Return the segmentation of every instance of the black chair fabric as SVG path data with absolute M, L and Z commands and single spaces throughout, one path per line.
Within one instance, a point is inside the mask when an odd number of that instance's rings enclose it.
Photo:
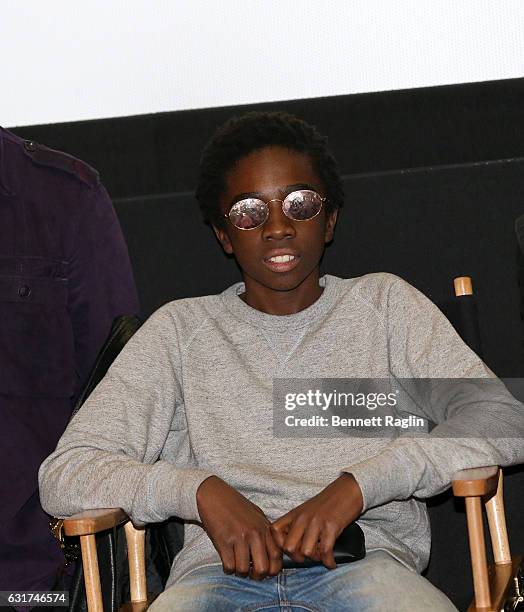
M 440 302 L 438 305 L 442 311 L 450 321 L 466 344 L 482 358 L 482 344 L 479 324 L 477 303 L 474 295 L 465 295 L 456 297 Z
M 73 417 L 105 375 L 109 368 L 127 342 L 143 323 L 139 317 L 128 315 L 123 315 L 118 317 L 114 320 L 107 340 L 98 355 L 87 382 L 77 401 L 72 414 Z

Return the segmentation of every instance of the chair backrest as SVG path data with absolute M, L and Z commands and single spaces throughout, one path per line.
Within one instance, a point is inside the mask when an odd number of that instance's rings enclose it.
M 454 279 L 454 295 L 437 303 L 439 307 L 449 320 L 466 344 L 482 358 L 482 345 L 479 322 L 477 301 L 473 291 L 472 281 L 470 277 L 458 277 Z
M 142 324 L 142 320 L 134 315 L 123 315 L 114 319 L 110 332 L 106 341 L 100 351 L 97 357 L 86 384 L 79 397 L 73 411 L 72 415 L 73 417 L 94 389 L 104 377 L 109 368 L 127 342 Z
M 465 586 L 471 584 L 470 557 L 465 543 L 466 539 L 464 505 L 462 501 L 454 498 L 451 488 L 427 501 L 432 537 L 432 543 L 430 563 L 424 574 L 433 584 L 446 593 L 455 604 L 464 609 L 472 598 Z M 437 305 L 450 321 L 463 340 L 482 358 L 482 351 L 476 298 L 473 292 L 472 283 L 470 277 L 458 277 L 470 279 L 467 283 L 456 282 L 457 279 L 450 280 L 443 300 L 437 302 Z

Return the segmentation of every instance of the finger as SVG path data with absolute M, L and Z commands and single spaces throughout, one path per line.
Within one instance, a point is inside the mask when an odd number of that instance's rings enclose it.
M 282 549 L 278 545 L 275 540 L 271 531 L 266 532 L 266 547 L 269 563 L 268 576 L 276 576 L 282 569 Z
M 290 511 L 275 521 L 271 524 L 274 529 L 278 531 L 287 531 L 294 519 L 294 512 Z
M 222 546 L 218 551 L 220 555 L 223 567 L 224 574 L 234 574 L 236 565 L 235 559 L 235 555 L 233 547 L 229 546 Z
M 284 543 L 292 522 L 292 518 L 286 515 L 279 519 L 271 525 L 271 532 L 276 543 L 283 550 Z
M 325 567 L 329 569 L 335 569 L 337 565 L 333 555 L 333 550 L 336 538 L 340 532 L 326 527 L 322 532 L 320 537 L 320 541 L 318 546 L 320 555 L 320 559 Z
M 246 577 L 249 575 L 250 567 L 250 554 L 248 545 L 247 540 L 242 539 L 234 545 L 235 561 L 235 574 L 240 577 Z
M 304 532 L 301 543 L 300 552 L 307 557 L 312 559 L 319 560 L 317 557 L 318 551 L 317 549 L 320 537 L 320 527 L 318 523 L 311 521 Z
M 261 535 L 255 534 L 252 538 L 249 545 L 251 561 L 249 577 L 255 580 L 262 580 L 267 576 L 269 568 L 269 561 L 266 548 L 265 537 L 263 540 Z
M 302 563 L 305 559 L 305 558 L 301 551 L 301 545 L 305 527 L 304 522 L 295 520 L 292 524 L 285 538 L 283 549 L 294 561 Z

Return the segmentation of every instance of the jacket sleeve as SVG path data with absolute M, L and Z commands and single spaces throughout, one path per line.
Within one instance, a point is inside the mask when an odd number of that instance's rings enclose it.
M 174 321 L 167 305 L 155 313 L 128 342 L 103 379 L 68 425 L 56 449 L 42 464 L 39 471 L 40 496 L 43 509 L 56 517 L 65 517 L 87 509 L 119 507 L 128 513 L 135 524 L 162 521 L 173 515 L 189 520 L 199 520 L 196 498 L 197 488 L 211 473 L 195 468 L 179 468 L 159 458 L 177 409 L 183 402 L 181 383 L 181 360 Z
M 114 208 L 104 187 L 99 183 L 88 191 L 80 203 L 82 209 L 71 243 L 71 251 L 69 259 L 69 288 L 68 307 L 73 329 L 75 357 L 75 368 L 77 380 L 73 404 L 86 382 L 91 368 L 108 335 L 114 318 L 120 315 L 140 314 L 137 294 L 127 248 Z
M 391 375 L 398 378 L 427 378 L 427 392 L 419 396 L 421 412 L 436 425 L 429 433 L 408 437 L 400 437 L 391 442 L 384 451 L 342 471 L 352 473 L 359 484 L 364 498 L 364 510 L 395 500 L 407 499 L 412 496 L 426 498 L 439 493 L 449 487 L 454 473 L 462 469 L 492 465 L 504 466 L 524 462 L 524 406 L 516 400 L 473 351 L 468 348 L 440 310 L 420 292 L 396 277 L 389 290 L 385 324 L 387 328 Z

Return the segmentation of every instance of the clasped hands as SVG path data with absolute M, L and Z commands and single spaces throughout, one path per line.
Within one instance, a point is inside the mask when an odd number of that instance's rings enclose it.
M 271 523 L 260 508 L 217 476 L 211 476 L 201 483 L 197 491 L 197 505 L 202 524 L 221 558 L 224 572 L 258 580 L 277 575 L 282 570 L 282 558 L 285 551 L 295 562 L 302 562 L 307 558 L 322 562 L 329 570 L 337 567 L 332 553 L 335 540 L 344 528 L 360 516 L 363 506 L 363 499 L 359 485 L 351 474 L 344 473 L 318 494 Z

